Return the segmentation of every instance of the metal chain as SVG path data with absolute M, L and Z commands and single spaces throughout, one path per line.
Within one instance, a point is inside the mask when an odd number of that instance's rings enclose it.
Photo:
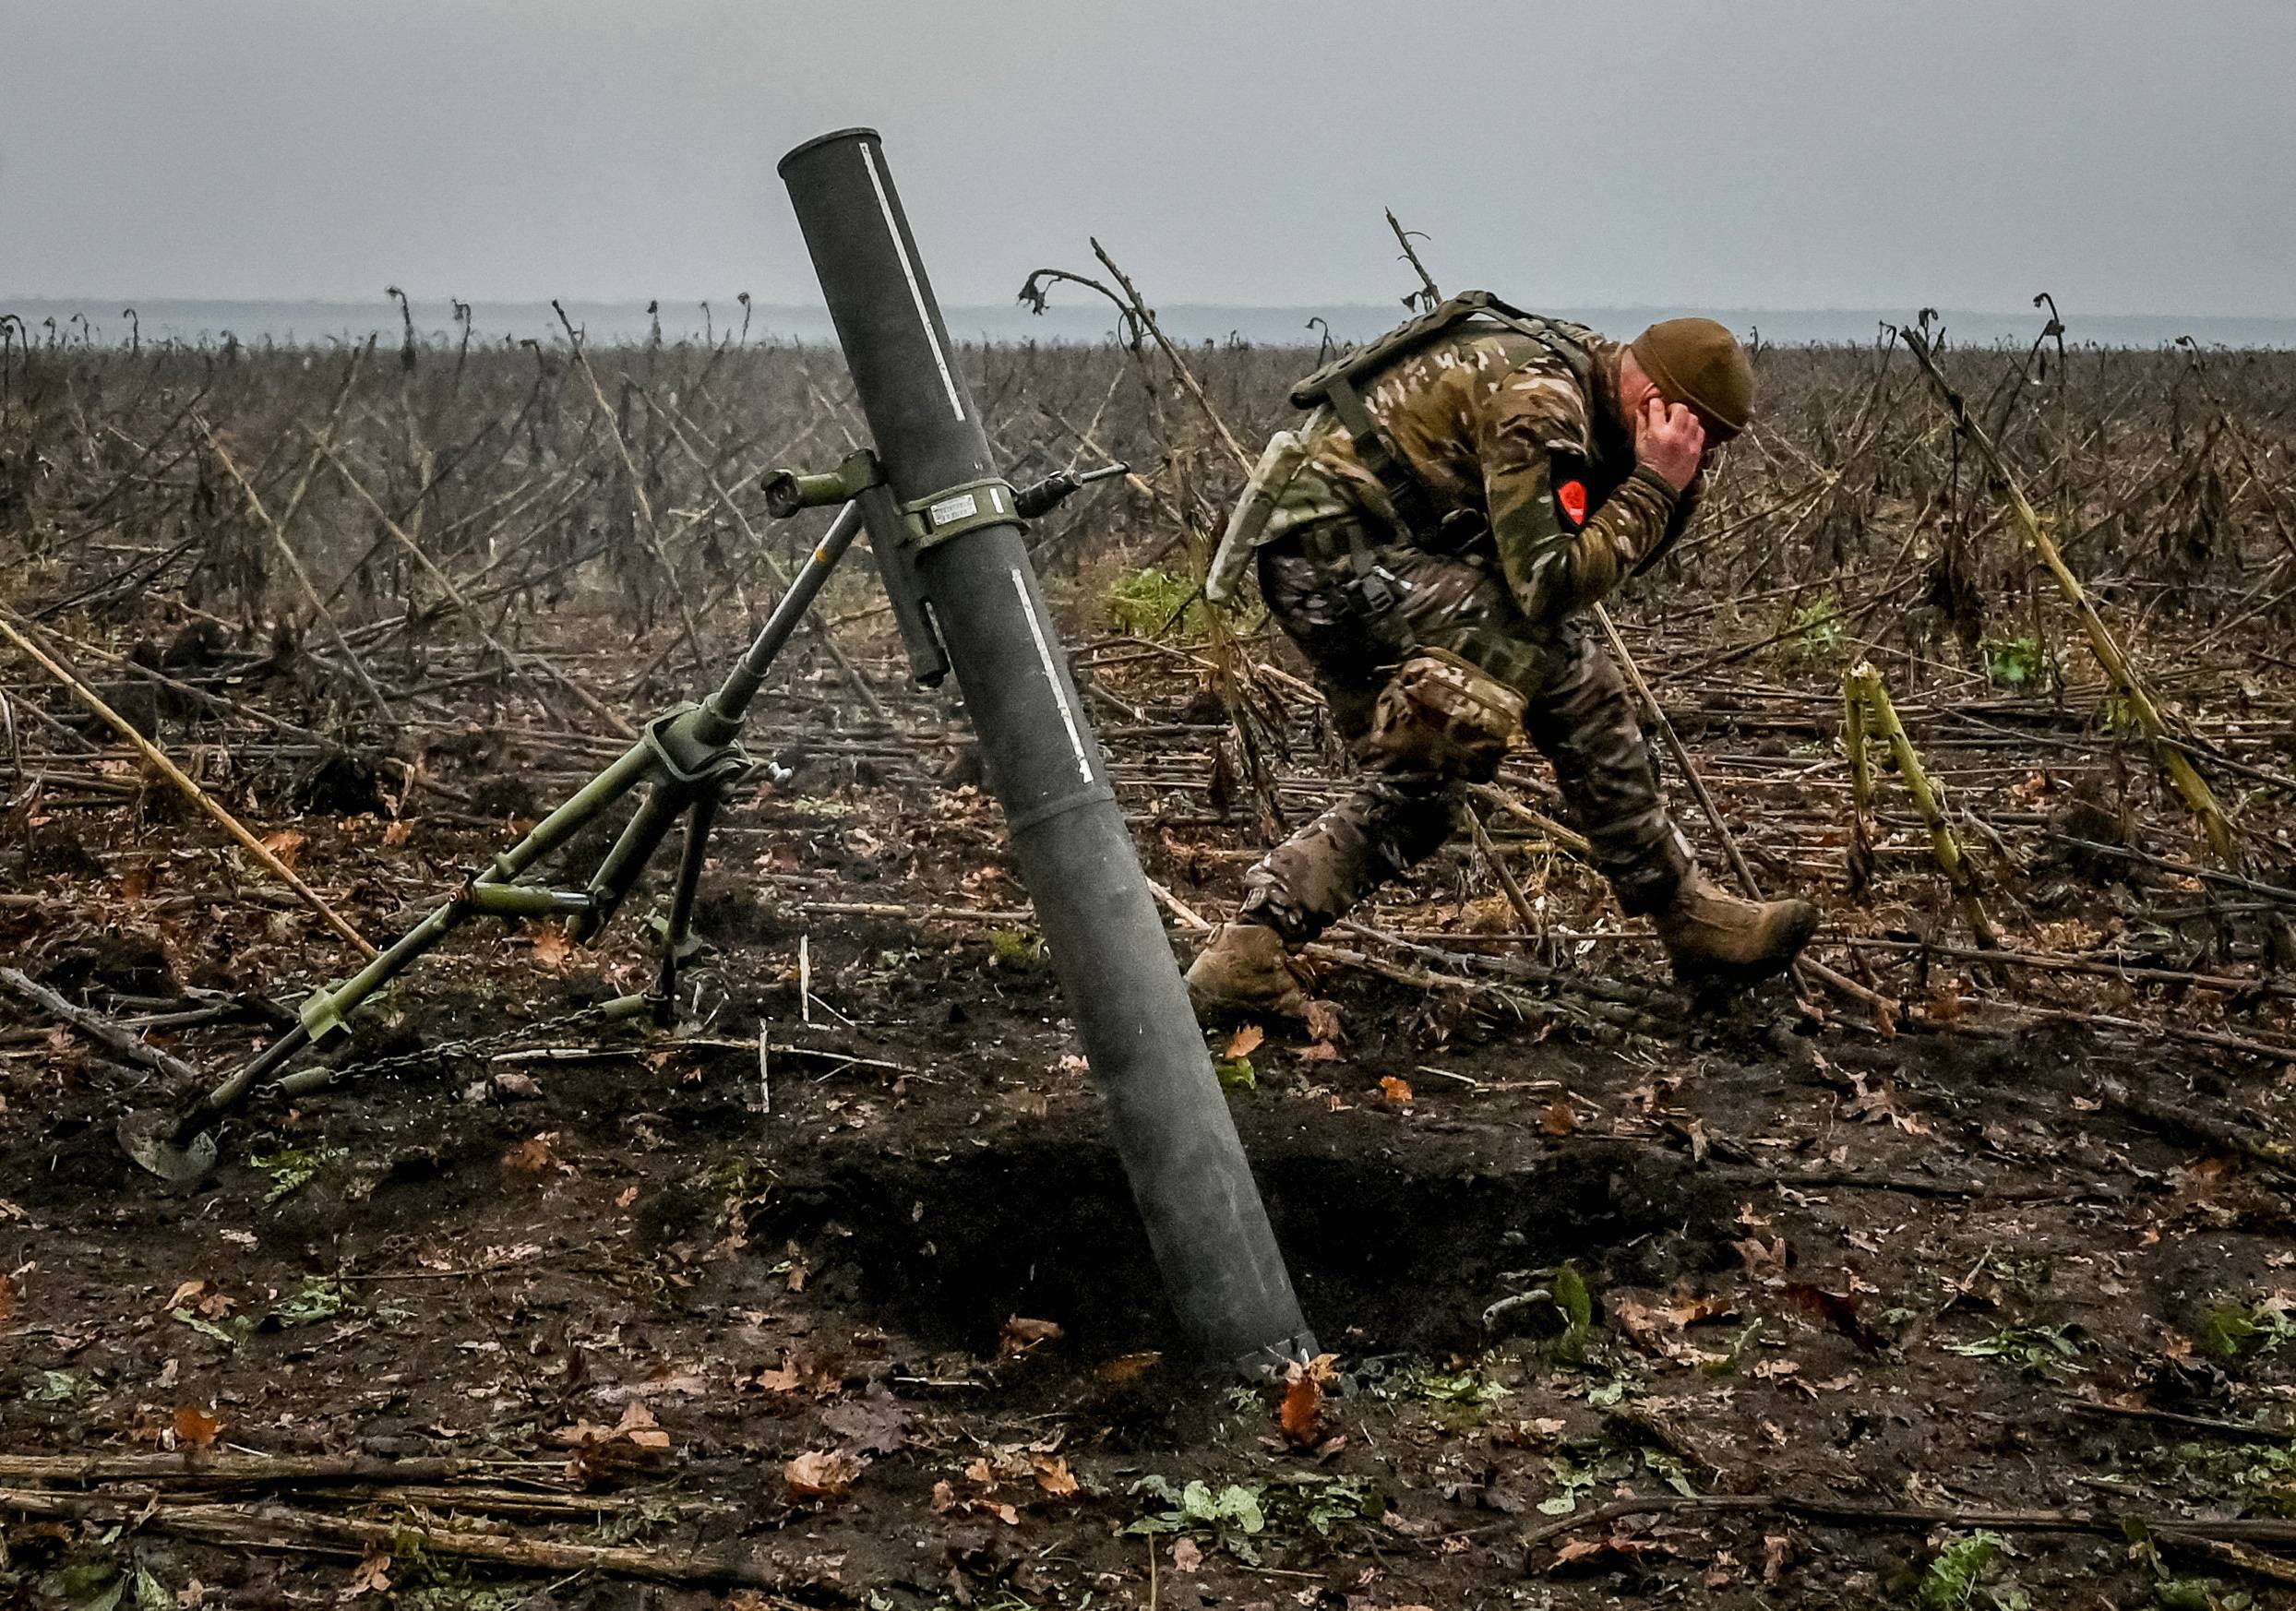
M 481 1058 L 530 1039 L 555 1033 L 592 1022 L 605 1021 L 604 1004 L 593 1004 L 557 1016 L 473 1038 L 446 1041 L 417 1050 L 375 1060 L 343 1065 L 329 1071 L 336 1079 L 355 1076 L 362 1078 L 420 1068 L 451 1058 Z M 277 1095 L 277 1080 L 266 1085 L 261 1095 Z

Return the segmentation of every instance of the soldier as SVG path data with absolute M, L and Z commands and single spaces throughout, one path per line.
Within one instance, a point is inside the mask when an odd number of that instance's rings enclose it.
M 1695 514 L 1710 449 L 1740 433 L 1752 418 L 1753 376 L 1749 357 L 1723 326 L 1706 319 L 1665 320 L 1621 346 L 1584 327 L 1525 315 L 1484 292 L 1467 292 L 1316 372 L 1291 394 L 1309 418 L 1271 443 L 1229 523 L 1206 592 L 1223 603 L 1252 559 L 1268 610 L 1306 655 L 1362 773 L 1355 792 L 1252 867 L 1238 918 L 1217 928 L 1187 975 L 1199 1010 L 1301 1012 L 1306 999 L 1288 956 L 1379 886 L 1430 854 L 1452 834 L 1463 785 L 1489 780 L 1517 730 L 1547 755 L 1570 813 L 1626 913 L 1649 915 L 1680 977 L 1741 984 L 1785 969 L 1809 938 L 1817 914 L 1805 901 L 1745 901 L 1705 877 L 1666 807 L 1623 677 L 1589 630 L 1584 613 L 1670 546 Z

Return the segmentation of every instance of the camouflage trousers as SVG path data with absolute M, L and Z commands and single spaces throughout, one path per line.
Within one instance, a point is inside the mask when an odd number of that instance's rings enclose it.
M 1456 829 L 1466 777 L 1399 766 L 1366 741 L 1396 651 L 1377 642 L 1292 539 L 1261 548 L 1257 571 L 1271 615 L 1309 659 L 1339 733 L 1351 746 L 1360 774 L 1355 790 L 1248 871 L 1241 917 L 1273 926 L 1291 944 L 1305 943 L 1382 884 L 1434 853 Z M 1668 904 L 1693 866 L 1689 846 L 1668 814 L 1629 689 L 1610 657 L 1572 618 L 1542 637 L 1553 651 L 1554 674 L 1532 697 L 1523 722 L 1527 736 L 1550 762 L 1571 821 L 1593 844 L 1593 858 L 1629 913 L 1648 913 Z M 1528 629 L 1500 577 L 1471 560 L 1388 545 L 1376 555 L 1403 591 L 1399 610 L 1416 640 L 1429 641 L 1469 628 L 1520 638 Z

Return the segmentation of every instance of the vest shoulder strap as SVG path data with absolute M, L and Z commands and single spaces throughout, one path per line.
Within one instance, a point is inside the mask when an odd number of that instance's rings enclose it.
M 1539 342 L 1563 361 L 1584 386 L 1591 379 L 1596 333 L 1585 326 L 1525 312 L 1487 291 L 1465 291 L 1364 344 L 1334 357 L 1298 382 L 1289 395 L 1295 407 L 1309 408 L 1329 399 L 1333 382 L 1345 382 L 1359 389 L 1368 377 L 1469 320 L 1482 318 L 1517 331 Z

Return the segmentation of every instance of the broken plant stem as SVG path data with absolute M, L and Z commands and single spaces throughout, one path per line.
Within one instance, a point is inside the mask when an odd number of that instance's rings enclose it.
M 1734 873 L 1748 897 L 1762 901 L 1763 889 L 1688 749 L 1657 700 L 1606 608 L 1599 602 L 1591 607 L 1622 671 L 1660 733 L 1697 801 L 1720 841 Z M 1804 956 L 1793 964 L 1796 973 L 1806 972 L 1894 1023 L 1898 1005 L 1824 964 Z
M 324 602 L 301 561 L 289 543 L 284 531 L 266 509 L 256 489 L 205 420 L 195 421 L 212 455 L 241 490 L 250 510 L 273 543 L 317 619 L 324 624 L 378 715 L 388 721 L 393 717 L 390 706 Z
M 48 655 L 5 616 L 0 615 L 0 634 L 62 684 L 141 754 L 143 758 L 223 829 L 265 868 L 287 885 L 341 937 L 370 961 L 379 953 L 315 890 L 149 740 L 66 668 Z
M 1969 443 L 2002 490 L 2006 507 L 2035 557 L 2048 569 L 2078 615 L 2094 656 L 2151 745 L 2157 763 L 2201 824 L 2211 849 L 2223 863 L 2236 865 L 2239 858 L 2231 829 L 2208 785 L 2173 740 L 2161 710 L 2145 681 L 2100 617 L 2081 581 L 2075 576 L 1991 436 L 1970 413 L 1963 398 L 1944 377 L 1925 338 L 1907 326 L 1897 332 L 1943 400 L 1957 432 Z
M 1173 368 L 1178 380 L 1204 414 L 1238 467 L 1248 473 L 1253 465 L 1253 457 L 1247 453 L 1162 329 L 1154 314 L 1127 275 L 1118 268 L 1095 237 L 1089 242 L 1095 256 L 1117 280 L 1139 322 L 1145 328 Z
M 1879 672 L 1870 662 L 1861 661 L 1844 675 L 1846 742 L 1850 747 L 1857 841 L 1871 842 L 1867 828 L 1871 801 L 1870 762 L 1866 752 L 1865 719 L 1869 716 L 1887 742 L 1898 771 L 1928 830 L 1931 853 L 1963 912 L 1977 944 L 1987 950 L 1999 949 L 1999 937 L 1984 908 L 1975 874 L 1954 832 L 1939 794 L 1899 719 Z

